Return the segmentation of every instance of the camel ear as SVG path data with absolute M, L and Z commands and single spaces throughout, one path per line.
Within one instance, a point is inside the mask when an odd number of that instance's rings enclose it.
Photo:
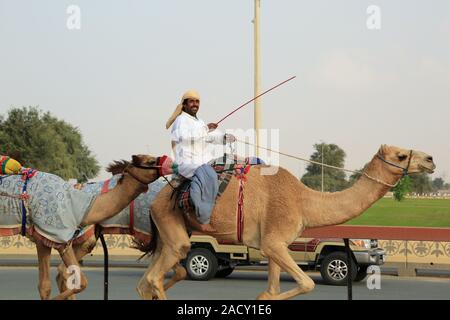
M 381 155 L 386 155 L 387 151 L 387 146 L 386 144 L 382 144 L 380 147 L 379 152 Z
M 132 155 L 132 164 L 137 165 L 141 164 L 140 163 L 140 159 L 139 156 L 135 155 Z

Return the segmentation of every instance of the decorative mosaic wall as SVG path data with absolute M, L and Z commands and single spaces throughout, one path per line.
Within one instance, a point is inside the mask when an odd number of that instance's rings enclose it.
M 34 243 L 29 240 L 28 238 L 17 235 L 18 236 L 0 237 L 0 255 L 5 254 L 13 255 L 30 254 L 36 254 Z M 139 256 L 142 254 L 137 250 L 130 248 L 130 246 L 132 243 L 132 238 L 127 235 L 105 235 L 105 241 L 107 245 L 109 253 L 112 255 L 134 255 Z M 96 255 L 97 254 L 103 254 L 103 251 L 100 240 L 99 242 L 98 240 L 96 246 L 92 253 Z
M 439 264 L 450 264 L 450 242 L 405 241 L 389 240 L 379 240 L 379 246 L 385 249 L 387 254 L 386 262 L 405 262 L 416 263 Z M 0 238 L 0 255 L 5 254 L 35 254 L 35 246 L 29 239 L 19 236 L 13 236 Z M 139 256 L 142 254 L 137 250 L 130 248 L 132 241 L 130 236 L 124 235 L 106 235 L 105 240 L 111 255 L 124 255 Z M 99 240 L 93 252 L 94 255 L 102 255 L 102 248 Z

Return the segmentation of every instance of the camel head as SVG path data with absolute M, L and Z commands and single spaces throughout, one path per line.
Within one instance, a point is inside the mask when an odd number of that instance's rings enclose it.
M 133 155 L 131 164 L 135 166 L 150 167 L 157 165 L 157 158 L 149 155 L 138 154 L 140 155 Z
M 379 150 L 378 155 L 379 156 L 388 162 L 394 165 L 389 165 L 387 169 L 393 174 L 397 175 L 397 174 L 401 175 L 406 167 L 408 173 L 433 173 L 436 166 L 433 161 L 432 156 L 420 151 L 404 149 L 394 146 L 382 145 Z
M 127 167 L 131 165 L 145 167 L 150 167 L 156 165 L 157 158 L 149 155 L 133 155 L 132 157 L 132 161 L 130 162 L 125 160 L 115 161 L 109 164 L 109 165 L 106 169 L 106 171 L 111 173 L 112 175 L 121 174 Z
M 132 161 L 130 165 L 126 170 L 131 176 L 142 183 L 143 182 L 148 185 L 156 180 L 160 177 L 159 163 L 159 158 L 148 155 L 139 154 L 139 155 L 132 155 Z
M 159 178 L 160 174 L 160 164 L 156 163 L 162 158 L 158 158 L 148 155 L 141 155 L 133 155 L 131 162 L 123 160 L 119 161 L 115 161 L 108 166 L 106 170 L 114 175 L 119 174 L 126 172 L 132 177 L 143 184 L 148 184 L 154 181 Z M 118 181 L 121 182 L 122 178 Z

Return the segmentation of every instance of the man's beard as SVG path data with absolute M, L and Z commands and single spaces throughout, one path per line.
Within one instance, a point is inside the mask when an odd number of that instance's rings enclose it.
M 199 109 L 199 107 L 196 107 L 195 111 L 193 110 L 194 106 L 193 108 L 184 108 L 184 111 L 191 115 L 192 116 L 196 117 L 196 115 Z

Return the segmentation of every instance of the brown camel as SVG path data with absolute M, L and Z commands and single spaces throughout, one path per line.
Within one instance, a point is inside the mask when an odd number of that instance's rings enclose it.
M 123 179 L 108 193 L 97 196 L 82 220 L 80 226 L 86 226 L 93 225 L 110 218 L 119 212 L 141 193 L 147 190 L 148 184 L 156 180 L 159 176 L 159 168 L 156 164 L 157 158 L 145 155 L 132 156 L 132 162 L 128 163 L 123 173 Z M 51 246 L 49 246 L 49 240 L 35 233 L 31 238 L 36 244 L 39 264 L 39 283 L 38 287 L 41 299 L 49 299 L 51 294 L 51 283 L 49 275 L 50 265 Z M 67 268 L 75 266 L 79 268 L 78 258 L 71 245 L 59 245 L 55 247 L 58 251 L 62 259 L 64 264 Z M 84 290 L 87 286 L 87 278 L 80 272 L 80 285 L 72 289 L 66 287 L 64 291 L 58 295 L 53 299 L 65 299 Z M 91 245 L 92 237 L 80 247 L 84 247 Z M 110 166 L 109 171 L 113 170 L 117 163 Z
M 269 287 L 259 295 L 258 299 L 288 299 L 314 290 L 315 283 L 298 266 L 288 252 L 288 247 L 306 228 L 310 228 L 341 224 L 358 216 L 389 191 L 391 187 L 399 181 L 403 174 L 423 172 L 431 173 L 435 168 L 432 157 L 422 152 L 402 149 L 397 147 L 382 145 L 357 182 L 351 187 L 343 191 L 332 193 L 315 191 L 305 186 L 294 176 L 281 167 L 275 175 L 260 175 L 261 166 L 253 166 L 247 176 L 244 193 L 245 205 L 244 226 L 242 242 L 249 247 L 258 249 L 269 259 Z M 185 257 L 190 248 L 189 238 L 181 211 L 175 208 L 171 199 L 172 190 L 170 186 L 165 186 L 151 206 L 151 215 L 158 229 L 158 239 L 155 234 L 153 239 L 158 242 L 151 262 L 145 274 L 139 282 L 137 289 L 143 299 L 166 299 L 165 289 L 184 277 L 186 273 L 178 262 Z M 238 242 L 236 213 L 239 183 L 237 179 L 233 178 L 225 192 L 218 200 L 211 217 L 211 225 L 218 231 L 210 235 L 219 239 Z M 281 269 L 290 274 L 298 284 L 296 288 L 280 293 L 279 278 Z M 172 268 L 176 271 L 172 280 L 164 287 L 164 276 Z

